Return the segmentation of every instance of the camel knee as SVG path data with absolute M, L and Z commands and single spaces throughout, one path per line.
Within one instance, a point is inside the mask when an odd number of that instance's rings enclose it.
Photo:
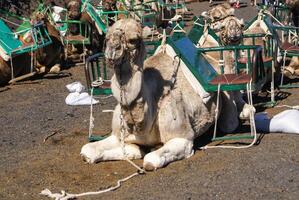
M 99 161 L 103 158 L 103 153 L 105 150 L 109 150 L 121 146 L 117 137 L 113 135 L 111 135 L 103 140 L 91 143 L 86 144 L 81 148 L 81 152 L 80 154 L 86 162 L 91 163 L 95 163 Z

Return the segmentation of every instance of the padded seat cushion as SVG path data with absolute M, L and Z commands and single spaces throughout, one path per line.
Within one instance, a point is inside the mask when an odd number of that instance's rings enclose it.
M 209 82 L 211 83 L 209 84 L 216 85 L 220 84 L 223 85 L 232 85 L 241 84 L 245 84 L 249 83 L 251 79 L 250 75 L 246 74 L 222 74 L 217 76 Z
M 283 49 L 281 50 L 287 51 L 285 50 L 292 51 L 299 51 L 299 46 L 294 45 L 288 42 L 285 42 L 283 43 L 281 48 Z

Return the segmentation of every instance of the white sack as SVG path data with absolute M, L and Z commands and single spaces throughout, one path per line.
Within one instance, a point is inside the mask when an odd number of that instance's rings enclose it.
M 82 84 L 81 82 L 77 81 L 72 83 L 71 83 L 67 85 L 66 86 L 66 87 L 71 93 L 76 92 L 80 93 L 85 90 L 85 88 Z
M 286 110 L 276 115 L 272 118 L 268 117 L 267 113 L 263 112 L 264 113 L 258 113 L 255 115 L 255 119 L 256 127 L 258 131 L 276 133 L 290 133 L 299 134 L 299 111 L 297 110 Z
M 84 92 L 82 93 L 76 92 L 72 92 L 74 93 L 71 93 L 66 97 L 65 102 L 67 105 L 88 105 L 95 104 L 99 103 L 99 101 L 94 99 L 91 99 L 91 97 L 88 93 Z

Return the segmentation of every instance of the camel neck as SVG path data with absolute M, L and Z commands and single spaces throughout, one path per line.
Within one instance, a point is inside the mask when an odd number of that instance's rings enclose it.
M 112 82 L 111 86 L 112 90 L 114 96 L 120 104 L 124 106 L 128 106 L 132 104 L 140 95 L 139 96 L 142 87 L 143 79 L 143 75 L 142 71 L 137 68 L 137 66 L 130 66 L 130 64 L 126 63 L 121 66 L 116 69 L 115 68 L 115 73 L 111 80 Z

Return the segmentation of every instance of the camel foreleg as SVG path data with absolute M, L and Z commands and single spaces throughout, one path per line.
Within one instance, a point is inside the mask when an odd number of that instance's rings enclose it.
M 165 143 L 162 147 L 157 150 L 152 152 L 145 155 L 144 160 L 143 167 L 147 170 L 155 170 L 159 168 L 161 168 L 170 163 L 174 161 L 180 160 L 192 156 L 194 152 L 193 147 L 193 141 L 182 138 L 174 138 Z
M 89 163 L 95 163 L 100 161 L 117 160 L 121 160 L 125 159 L 125 156 L 130 159 L 139 159 L 143 157 L 143 153 L 137 145 L 133 144 L 125 144 L 123 149 L 120 142 L 120 140 L 114 135 L 112 135 L 107 138 L 101 141 L 90 143 L 87 144 L 83 146 L 80 153 L 83 158 Z

